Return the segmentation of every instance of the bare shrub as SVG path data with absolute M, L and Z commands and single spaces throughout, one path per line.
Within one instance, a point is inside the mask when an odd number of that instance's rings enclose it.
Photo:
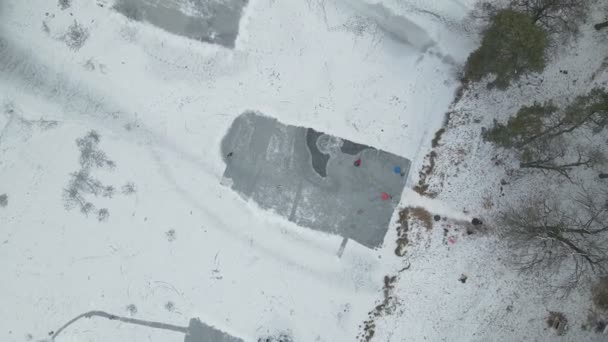
M 410 216 L 409 212 L 409 208 L 403 208 L 399 213 L 399 219 L 397 229 L 397 236 L 395 254 L 401 257 L 405 256 L 406 252 L 406 248 L 409 242 L 408 236 L 409 228 L 409 220 Z
M 58 6 L 61 10 L 65 10 L 71 7 L 72 0 L 58 0 Z
M 165 235 L 168 241 L 171 242 L 175 241 L 176 239 L 176 231 L 174 229 L 168 230 L 170 231 L 165 232 Z
M 434 137 L 432 140 L 432 148 L 435 148 L 439 146 L 439 143 L 442 137 L 446 130 L 444 129 L 446 128 L 442 128 L 437 131 L 436 132 Z
M 100 141 L 100 135 L 92 129 L 85 137 L 76 139 L 76 144 L 80 151 L 80 164 L 83 169 L 88 169 L 92 167 L 110 168 L 110 169 L 115 167 L 115 163 L 108 159 L 107 155 L 97 147 Z
M 70 210 L 74 208 L 78 208 L 85 216 L 88 216 L 88 213 L 94 210 L 94 205 L 86 200 L 83 195 L 79 190 L 74 187 L 69 187 L 63 190 L 63 197 L 64 205 L 67 210 Z
M 62 40 L 65 42 L 68 47 L 74 50 L 78 50 L 84 45 L 90 34 L 88 29 L 84 26 L 79 23 L 75 20 L 68 28 L 66 33 L 62 36 Z
M 80 170 L 71 174 L 70 173 L 71 179 L 69 183 L 68 189 L 74 189 L 80 193 L 91 194 L 97 196 L 101 195 L 104 190 L 104 185 L 100 181 L 95 179 L 91 177 L 88 170 Z
M 390 276 L 384 275 L 383 298 L 382 302 L 375 306 L 368 314 L 368 319 L 363 322 L 363 331 L 358 334 L 357 339 L 358 341 L 371 342 L 376 332 L 376 320 L 380 317 L 387 315 L 393 314 L 400 303 L 399 299 L 394 294 L 395 287 L 397 280 L 397 275 Z
M 411 217 L 418 220 L 422 225 L 424 227 L 428 230 L 432 229 L 433 225 L 433 219 L 432 215 L 429 211 L 422 207 L 412 207 L 414 208 L 410 208 L 409 212 L 410 216 Z
M 134 183 L 130 182 L 122 186 L 121 191 L 124 195 L 130 195 L 135 193 L 136 191 L 136 187 Z
M 97 218 L 99 222 L 104 222 L 108 220 L 110 215 L 109 211 L 107 208 L 103 208 L 97 211 Z
M 498 221 L 502 235 L 514 252 L 515 263 L 523 271 L 529 271 L 552 280 L 559 275 L 559 279 L 556 289 L 563 290 L 565 296 L 583 280 L 606 275 L 608 267 L 608 208 L 606 204 L 608 199 L 608 190 L 591 190 L 580 186 L 580 192 L 568 198 L 556 198 L 556 196 L 534 197 L 520 200 L 518 206 L 509 208 L 501 213 Z
M 76 144 L 80 151 L 79 161 L 81 169 L 70 174 L 70 179 L 67 186 L 63 192 L 63 197 L 64 205 L 67 210 L 78 208 L 81 212 L 87 216 L 91 212 L 95 212 L 95 206 L 85 198 L 87 195 L 100 196 L 110 198 L 115 194 L 115 189 L 112 185 L 107 186 L 92 176 L 91 171 L 95 168 L 107 168 L 111 169 L 115 167 L 115 163 L 109 159 L 105 153 L 98 148 L 100 137 L 98 133 L 94 131 L 90 131 L 84 137 L 76 139 Z M 109 210 L 103 207 L 96 212 L 97 218 L 100 222 L 105 221 L 109 218 Z
M 292 337 L 290 332 L 280 332 L 271 336 L 267 336 L 261 337 L 258 338 L 258 342 L 294 342 L 293 337 Z
M 113 186 L 105 186 L 103 190 L 102 197 L 112 198 L 115 192 L 115 190 Z
M 125 307 L 127 308 L 125 308 L 128 313 L 133 316 L 137 314 L 138 313 L 138 309 L 137 309 L 136 305 L 132 304 L 130 304 Z

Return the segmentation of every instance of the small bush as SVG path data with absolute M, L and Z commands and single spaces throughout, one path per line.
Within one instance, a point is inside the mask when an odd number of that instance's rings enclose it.
M 433 219 L 432 215 L 429 211 L 422 207 L 413 207 L 415 208 L 410 208 L 409 212 L 410 216 L 411 217 L 418 220 L 422 225 L 424 227 L 429 230 L 432 229 L 433 225 Z
M 8 204 L 8 196 L 7 194 L 3 194 L 1 195 L 0 196 L 0 207 L 6 207 Z
M 103 190 L 103 194 L 102 195 L 103 197 L 112 198 L 115 192 L 115 190 L 113 186 L 105 186 Z
M 293 338 L 292 338 L 290 333 L 283 332 L 281 333 L 276 334 L 278 335 L 271 336 L 267 336 L 258 338 L 258 342 L 294 342 Z
M 103 208 L 99 210 L 98 209 L 97 216 L 99 222 L 103 222 L 107 221 L 110 215 L 109 211 L 107 208 Z
M 130 182 L 122 186 L 121 190 L 124 195 L 130 195 L 135 193 L 136 191 L 136 187 L 134 183 Z
M 89 37 L 89 30 L 84 26 L 79 23 L 75 20 L 68 28 L 67 32 L 63 36 L 63 40 L 70 49 L 76 50 L 80 49 L 84 45 L 86 41 Z
M 58 5 L 61 10 L 65 10 L 71 6 L 71 4 L 72 0 L 58 0 Z
M 495 80 L 490 83 L 490 88 L 495 86 L 501 89 L 506 89 L 512 81 L 519 79 L 522 75 L 528 72 L 542 72 L 545 67 L 545 51 L 548 44 L 548 37 L 546 31 L 535 25 L 528 15 L 508 9 L 504 9 L 496 13 L 492 18 L 489 27 L 484 31 L 481 46 L 469 56 L 465 66 L 465 81 L 478 81 L 491 74 L 496 76 Z
M 97 147 L 100 140 L 99 134 L 94 131 L 90 131 L 84 137 L 76 139 L 76 144 L 80 151 L 80 156 L 79 160 L 81 169 L 70 174 L 70 180 L 63 192 L 64 207 L 68 210 L 78 207 L 85 216 L 92 212 L 97 214 L 97 219 L 101 222 L 106 221 L 109 217 L 109 209 L 103 208 L 96 210 L 94 205 L 85 198 L 91 195 L 97 197 L 101 196 L 110 198 L 115 194 L 115 189 L 112 185 L 106 186 L 100 181 L 94 178 L 90 173 L 96 168 L 107 168 L 111 169 L 115 167 L 115 163 L 107 158 L 105 153 Z
M 136 305 L 132 304 L 130 304 L 126 306 L 126 310 L 129 314 L 133 316 L 137 314 L 138 313 L 138 309 L 137 309 Z
M 175 241 L 176 239 L 176 231 L 174 229 L 168 230 L 170 231 L 165 232 L 165 235 L 168 241 L 171 242 Z
M 441 138 L 445 132 L 445 128 L 441 128 L 436 132 L 434 137 L 432 140 L 432 148 L 436 148 L 438 146 L 441 139 Z
M 546 321 L 549 328 L 551 328 L 555 330 L 557 334 L 561 336 L 565 333 L 567 326 L 568 321 L 563 313 L 559 312 L 550 311 Z
M 100 136 L 95 130 L 90 130 L 85 137 L 76 139 L 76 143 L 81 153 L 79 161 L 83 169 L 88 169 L 92 167 L 96 167 L 112 169 L 116 166 L 114 162 L 108 159 L 107 155 L 97 147 L 100 141 Z

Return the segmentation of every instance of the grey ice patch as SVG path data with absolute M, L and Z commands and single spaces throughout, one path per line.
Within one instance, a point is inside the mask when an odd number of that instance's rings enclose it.
M 431 38 L 427 31 L 412 21 L 405 17 L 397 14 L 393 12 L 381 3 L 369 4 L 362 2 L 353 1 L 347 3 L 351 5 L 362 17 L 366 18 L 376 24 L 379 29 L 392 39 L 401 43 L 412 46 L 417 49 L 425 51 L 430 47 L 436 45 L 435 41 Z
M 411 163 L 405 158 L 364 145 L 355 143 L 304 127 L 285 125 L 274 119 L 252 112 L 247 112 L 236 118 L 223 140 L 221 148 L 226 166 L 222 183 L 230 187 L 246 199 L 252 199 L 264 209 L 271 209 L 295 223 L 302 226 L 352 239 L 369 248 L 377 247 L 382 244 L 393 212 L 399 202 Z M 392 197 L 384 201 L 381 196 L 384 191 Z M 360 158 L 362 164 L 357 167 L 353 163 Z
M 243 340 L 229 335 L 213 327 L 203 323 L 198 319 L 190 319 L 190 322 L 187 334 L 184 342 L 243 342 Z
M 233 48 L 239 31 L 239 24 L 243 9 L 247 5 L 247 0 L 192 0 L 179 2 L 171 1 L 143 0 L 117 0 L 113 8 L 118 12 L 133 20 L 146 22 L 172 33 L 197 40 Z

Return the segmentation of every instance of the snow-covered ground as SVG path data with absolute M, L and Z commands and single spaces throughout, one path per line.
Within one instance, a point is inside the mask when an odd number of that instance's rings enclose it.
M 295 341 L 356 341 L 371 310 L 381 302 L 384 275 L 400 274 L 395 291 L 397 310 L 377 320 L 374 341 L 434 341 L 539 340 L 552 338 L 543 320 L 553 303 L 544 303 L 530 283 L 494 257 L 497 243 L 490 237 L 463 238 L 461 233 L 449 232 L 455 243 L 447 243 L 440 228 L 420 233 L 406 259 L 394 255 L 396 232 L 391 226 L 383 247 L 373 251 L 351 242 L 340 259 L 336 255 L 342 238 L 298 227 L 279 216 L 256 207 L 220 183 L 224 167 L 219 143 L 235 117 L 247 110 L 257 110 L 284 123 L 309 127 L 412 159 L 411 185 L 415 182 L 436 129 L 440 128 L 458 85 L 455 73 L 477 41 L 465 18 L 474 0 L 387 0 L 376 4 L 362 0 L 250 1 L 245 8 L 234 50 L 174 36 L 150 25 L 133 22 L 111 10 L 110 0 L 75 0 L 63 11 L 51 0 L 3 0 L 0 6 L 0 194 L 8 194 L 8 206 L 0 207 L 1 341 L 41 341 L 71 318 L 92 309 L 184 326 L 192 316 L 248 342 L 277 331 L 291 331 Z M 99 146 L 116 165 L 114 169 L 93 169 L 93 176 L 118 190 L 112 198 L 88 196 L 96 208 L 107 208 L 110 214 L 106 221 L 64 207 L 63 190 L 80 166 L 76 141 L 93 129 L 100 135 Z M 84 319 L 65 330 L 56 341 L 183 341 L 183 335 L 104 320 Z M 479 210 L 485 186 L 478 167 L 467 181 L 449 179 L 458 185 L 441 197 L 443 204 L 428 203 L 436 212 L 457 219 L 469 219 L 460 209 Z M 463 144 L 477 152 L 479 122 L 473 128 L 446 134 L 443 144 Z M 77 21 L 86 39 L 83 44 L 65 33 Z M 402 200 L 403 207 L 421 200 L 407 189 Z M 137 192 L 125 195 L 119 190 L 131 181 Z M 472 152 L 463 163 L 471 163 L 480 155 Z M 457 280 L 463 272 L 470 277 L 464 285 Z M 468 199 L 455 194 L 467 189 Z
M 46 338 L 49 332 L 82 312 L 95 309 L 127 315 L 127 305 L 137 306 L 135 317 L 186 326 L 192 316 L 247 341 L 273 331 L 291 331 L 297 341 L 353 341 L 365 316 L 378 298 L 382 278 L 394 265 L 379 258 L 383 253 L 350 243 L 340 260 L 336 255 L 341 238 L 306 230 L 246 202 L 220 183 L 223 166 L 218 145 L 233 119 L 247 109 L 259 110 L 286 123 L 309 127 L 390 151 L 420 163 L 433 131 L 439 127 L 457 85 L 452 63 L 462 62 L 473 45 L 465 33 L 420 10 L 436 11 L 449 22 L 459 22 L 468 9 L 458 1 L 436 4 L 391 2 L 380 8 L 358 1 L 252 1 L 247 5 L 234 51 L 172 35 L 149 25 L 132 22 L 109 9 L 111 2 L 75 0 L 70 8 L 60 11 L 55 1 L 2 1 L 0 91 L 2 104 L 1 131 L 0 192 L 8 194 L 10 203 L 0 211 L 0 268 L 4 276 L 0 286 L 3 307 L 0 340 L 11 341 Z M 106 223 L 64 208 L 63 191 L 78 166 L 79 150 L 74 142 L 92 129 L 100 134 L 99 146 L 116 165 L 115 170 L 96 170 L 92 173 L 105 184 L 118 188 L 133 181 L 138 191 L 129 196 L 118 193 L 111 198 L 89 198 L 97 208 L 108 208 L 110 215 Z M 182 341 L 184 336 L 100 320 L 80 320 L 57 339 L 63 341 Z M 64 35 L 75 20 L 89 33 L 81 47 Z M 389 14 L 410 24 L 413 33 L 390 33 L 391 25 L 382 20 Z M 175 304 L 173 311 L 164 308 L 169 301 Z

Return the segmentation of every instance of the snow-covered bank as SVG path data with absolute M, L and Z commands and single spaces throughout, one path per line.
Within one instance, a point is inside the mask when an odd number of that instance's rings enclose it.
M 449 221 L 436 223 L 431 233 L 415 228 L 409 234 L 407 271 L 397 272 L 398 280 L 392 293 L 398 305 L 394 313 L 376 320 L 374 341 L 430 340 L 469 341 L 603 341 L 607 338 L 589 317 L 598 312 L 591 301 L 590 288 L 593 284 L 583 283 L 565 299 L 542 274 L 521 274 L 516 271 L 506 244 L 495 234 L 497 230 L 492 219 L 498 211 L 508 206 L 518 205 L 521 198 L 527 195 L 552 196 L 563 193 L 575 193 L 577 187 L 562 176 L 522 171 L 518 163 L 508 151 L 498 150 L 482 139 L 482 131 L 492 126 L 495 119 L 503 123 L 523 105 L 552 100 L 562 106 L 595 87 L 606 87 L 608 80 L 605 65 L 608 48 L 606 33 L 594 30 L 592 24 L 603 20 L 603 11 L 596 10 L 582 29 L 582 36 L 565 49 L 554 49 L 545 72 L 539 75 L 530 75 L 505 91 L 486 89 L 485 82 L 474 86 L 452 107 L 449 122 L 436 148 L 432 175 L 427 178 L 430 193 L 438 194 L 426 207 L 432 212 L 441 210 L 434 203 L 447 203 L 456 208 L 482 218 L 489 233 L 472 234 Z M 563 312 L 568 322 L 563 336 L 558 336 L 546 323 L 550 312 Z M 597 172 L 582 168 L 575 173 L 576 180 L 591 186 L 598 185 Z

